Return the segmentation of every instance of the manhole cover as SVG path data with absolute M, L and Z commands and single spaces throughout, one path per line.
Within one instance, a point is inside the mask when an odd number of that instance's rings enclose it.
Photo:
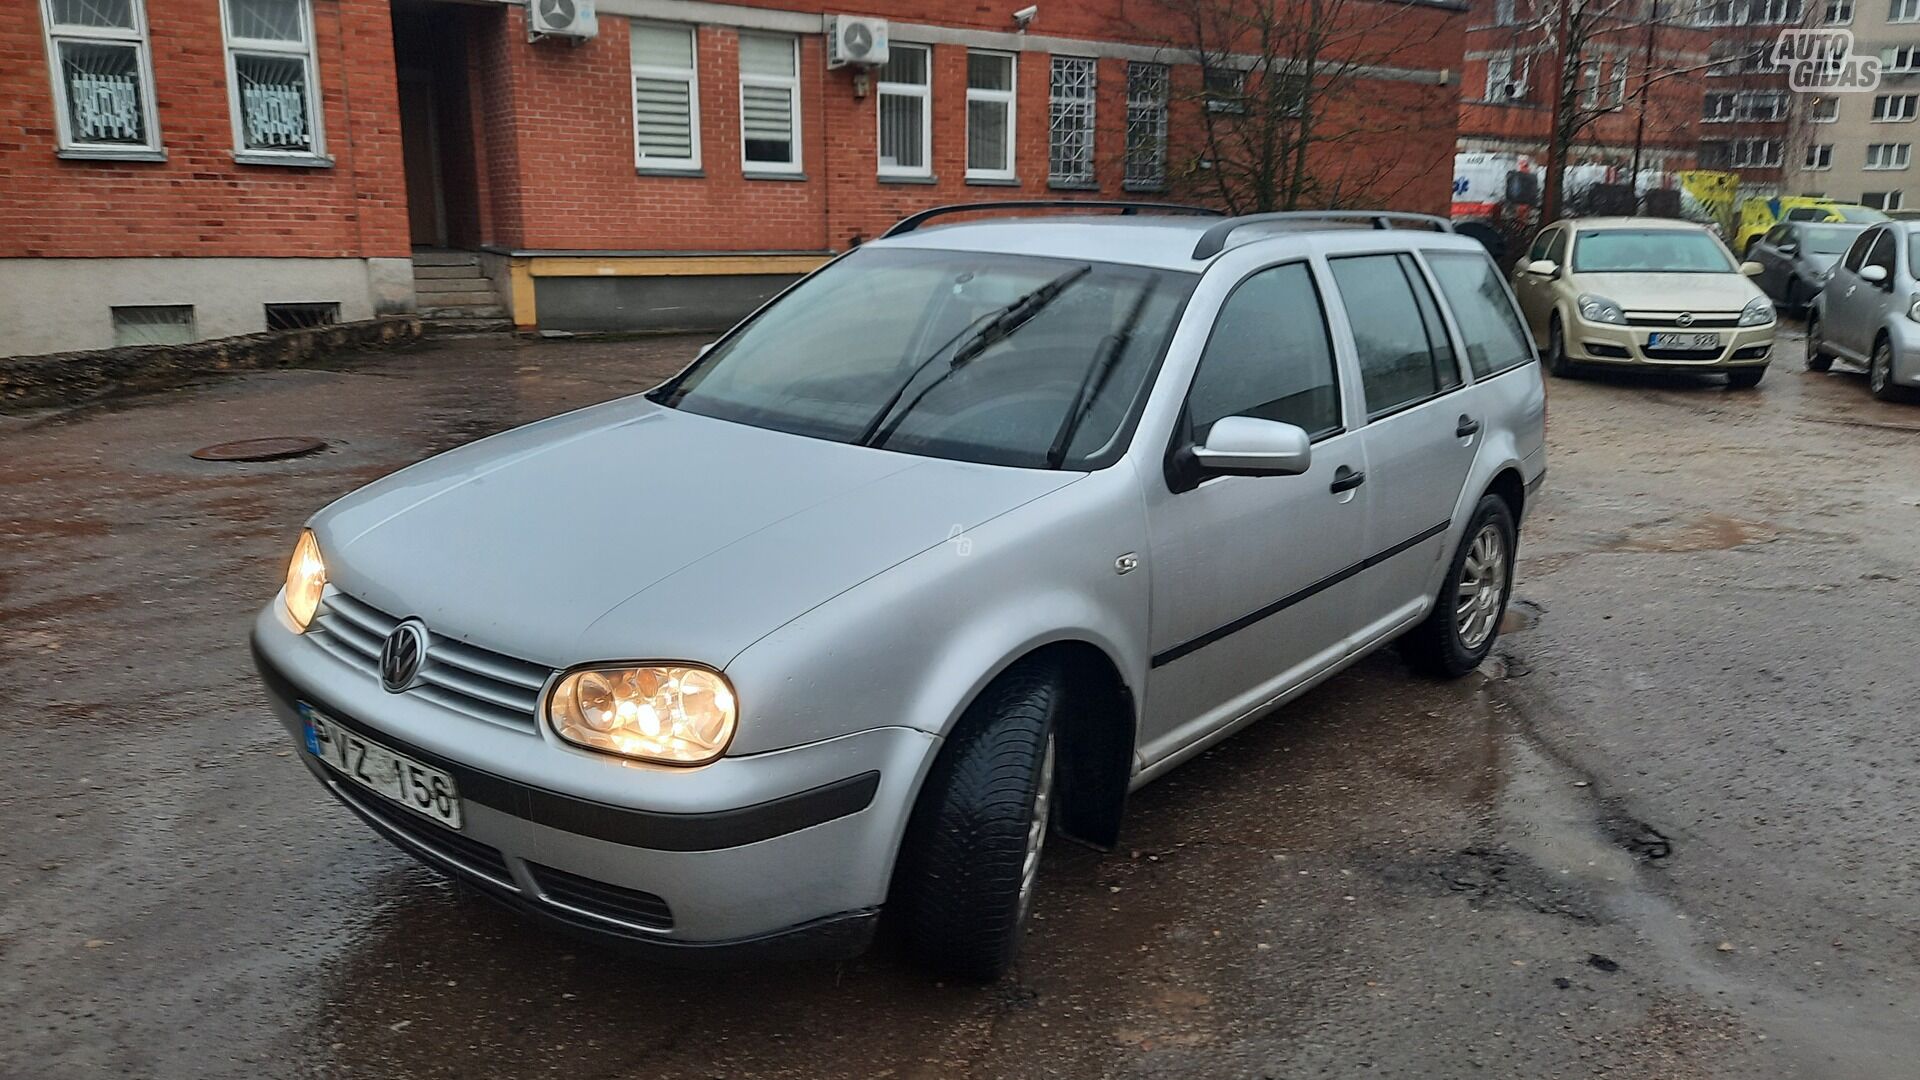
M 243 440 L 212 445 L 193 451 L 191 457 L 198 460 L 222 462 L 252 462 L 274 460 L 301 456 L 325 449 L 327 445 L 324 441 L 309 437 L 271 437 Z

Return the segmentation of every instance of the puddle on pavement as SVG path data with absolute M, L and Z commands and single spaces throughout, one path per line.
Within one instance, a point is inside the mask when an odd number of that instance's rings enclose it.
M 1705 514 L 1687 518 L 1669 518 L 1630 527 L 1617 537 L 1597 546 L 1600 551 L 1623 553 L 1675 553 L 1723 550 L 1775 541 L 1780 531 L 1768 524 L 1716 514 Z

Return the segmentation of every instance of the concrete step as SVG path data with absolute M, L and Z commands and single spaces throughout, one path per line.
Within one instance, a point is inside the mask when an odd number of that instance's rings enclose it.
M 431 308 L 478 306 L 498 306 L 501 298 L 489 288 L 457 291 L 416 293 L 416 305 L 423 310 Z
M 506 308 L 496 302 L 459 305 L 428 304 L 419 306 L 418 313 L 423 320 L 432 321 L 452 319 L 504 319 L 508 317 Z
M 416 293 L 447 293 L 485 291 L 491 292 L 493 288 L 492 281 L 482 277 L 460 277 L 456 278 L 415 278 Z
M 478 266 L 478 255 L 471 252 L 427 250 L 417 250 L 413 253 L 412 260 L 416 267 L 429 266 Z
M 477 277 L 481 276 L 476 263 L 445 265 L 432 264 L 426 265 L 416 263 L 413 276 L 418 280 L 469 277 Z

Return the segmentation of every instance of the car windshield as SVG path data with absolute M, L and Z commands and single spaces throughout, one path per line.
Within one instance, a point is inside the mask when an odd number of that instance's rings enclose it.
M 957 460 L 1040 468 L 1096 468 L 1119 456 L 1184 303 L 1199 278 L 1193 274 L 1124 265 L 974 252 L 870 248 L 846 256 L 807 279 L 650 396 L 664 405 L 707 416 L 811 437 Z
M 1571 259 L 1574 273 L 1650 272 L 1695 273 L 1733 272 L 1735 267 L 1719 244 L 1705 231 L 1673 229 L 1609 229 L 1579 232 Z
M 1803 252 L 1808 254 L 1837 256 L 1843 254 L 1864 227 L 1834 224 L 1803 226 L 1799 231 Z

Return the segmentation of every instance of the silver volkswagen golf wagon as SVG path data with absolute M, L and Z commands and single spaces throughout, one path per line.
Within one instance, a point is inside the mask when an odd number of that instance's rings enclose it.
M 1033 204 L 991 204 L 923 213 L 803 278 L 654 390 L 507 431 L 399 471 L 324 508 L 298 539 L 283 592 L 258 615 L 251 646 L 273 708 L 328 792 L 406 852 L 527 914 L 677 958 L 845 955 L 866 945 L 884 908 L 920 960 L 949 975 L 995 978 L 1019 948 L 1043 847 L 1051 833 L 1103 848 L 1115 843 L 1127 794 L 1390 641 L 1417 671 L 1458 677 L 1489 654 L 1509 594 L 1521 517 L 1545 476 L 1543 381 L 1509 289 L 1482 247 L 1419 215 L 1098 213 L 1036 218 Z

